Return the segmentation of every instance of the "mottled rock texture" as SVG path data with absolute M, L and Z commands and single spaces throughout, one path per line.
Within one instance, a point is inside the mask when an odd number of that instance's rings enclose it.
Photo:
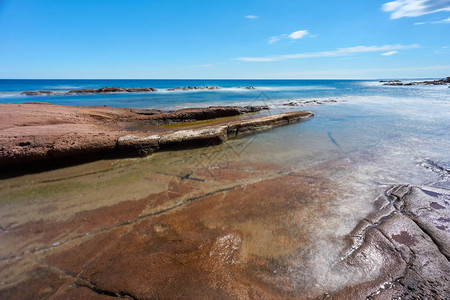
M 189 175 L 159 177 L 160 171 L 150 176 L 152 181 L 160 180 L 167 190 L 151 192 L 145 197 L 84 210 L 58 220 L 49 216 L 39 220 L 2 225 L 0 274 L 1 278 L 0 299 L 104 299 L 115 297 L 134 299 L 214 298 L 229 299 L 445 299 L 449 293 L 450 264 L 446 255 L 449 244 L 448 221 L 450 192 L 442 188 L 400 185 L 389 189 L 376 200 L 373 212 L 363 219 L 348 237 L 348 246 L 325 274 L 329 279 L 339 276 L 338 285 L 332 280 L 324 282 L 315 276 L 319 266 L 308 246 L 314 243 L 306 225 L 331 212 L 329 207 L 340 191 L 328 178 L 328 164 L 299 172 L 278 169 L 276 165 L 232 163 L 213 168 L 198 167 Z

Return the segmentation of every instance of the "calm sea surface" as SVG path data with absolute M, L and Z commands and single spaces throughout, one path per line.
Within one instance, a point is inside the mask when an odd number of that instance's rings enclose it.
M 350 80 L 0 80 L 0 102 L 12 102 L 41 101 L 55 104 L 88 106 L 105 105 L 116 107 L 149 107 L 168 108 L 188 106 L 203 106 L 219 104 L 224 105 L 240 103 L 250 103 L 259 100 L 265 101 L 269 104 L 275 105 L 284 100 L 291 100 L 301 98 L 335 98 L 374 97 L 384 97 L 386 102 L 393 98 L 418 98 L 439 101 L 448 98 L 450 91 L 446 86 L 418 87 L 400 87 L 382 86 L 376 81 Z M 121 87 L 125 88 L 140 87 L 152 87 L 158 89 L 158 92 L 142 93 L 99 94 L 83 95 L 61 95 L 32 97 L 28 96 L 21 96 L 20 93 L 27 90 L 48 90 L 62 92 L 74 89 L 91 88 L 100 88 L 103 87 Z M 167 91 L 167 88 L 193 86 L 207 86 L 205 85 L 219 86 L 222 90 L 206 91 Z M 237 87 L 255 86 L 257 90 L 248 90 Z

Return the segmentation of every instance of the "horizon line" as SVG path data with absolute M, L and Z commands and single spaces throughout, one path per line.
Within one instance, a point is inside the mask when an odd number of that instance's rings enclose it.
M 0 80 L 372 80 L 395 79 L 426 79 L 445 78 L 448 76 L 443 76 L 439 77 L 391 77 L 363 78 L 0 78 Z

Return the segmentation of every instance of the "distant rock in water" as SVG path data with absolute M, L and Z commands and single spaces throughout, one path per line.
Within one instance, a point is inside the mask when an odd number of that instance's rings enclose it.
M 450 84 L 450 77 L 446 77 L 446 78 L 438 80 L 428 81 L 412 82 L 408 82 L 404 83 L 398 80 L 380 81 L 378 82 L 383 83 L 383 85 L 400 86 L 422 85 L 443 85 Z
M 131 88 L 126 90 L 128 91 L 126 92 L 154 92 L 158 90 L 154 88 Z
M 256 89 L 256 87 L 252 86 L 247 86 L 245 87 L 239 87 L 237 88 L 244 89 Z
M 56 93 L 52 91 L 25 91 L 20 94 L 22 95 L 34 96 L 41 95 L 52 95 Z
M 283 104 L 283 106 L 298 106 L 315 105 L 320 105 L 328 103 L 335 103 L 338 101 L 334 99 L 330 99 L 328 100 L 315 100 L 297 101 L 293 101 L 286 103 Z
M 125 93 L 150 92 L 154 92 L 158 90 L 154 88 L 127 88 L 107 87 L 96 89 L 85 89 L 71 90 L 67 92 L 44 91 L 25 91 L 20 94 L 23 95 L 31 96 L 50 95 L 60 95 L 81 94 L 93 94 L 116 93 Z
M 402 82 L 399 80 L 381 80 L 378 82 L 383 83 L 393 83 Z
M 154 88 L 131 88 L 125 89 L 127 88 L 107 87 L 102 87 L 104 88 L 96 89 L 88 89 L 72 90 L 66 93 L 67 94 L 82 94 L 103 93 L 121 93 L 128 92 L 132 93 L 137 92 L 154 92 L 158 90 Z
M 25 91 L 20 94 L 23 95 L 31 96 L 50 95 L 61 95 L 84 94 L 96 94 L 119 93 L 128 93 L 151 92 L 155 92 L 159 90 L 152 88 L 130 88 L 108 87 L 104 87 L 97 89 L 83 89 L 71 90 L 67 92 L 43 91 Z M 179 91 L 202 90 L 219 90 L 222 88 L 217 86 L 190 86 L 186 87 L 180 87 L 170 88 L 166 91 Z M 243 89 L 257 89 L 253 86 L 248 86 L 244 87 L 237 87 Z
M 166 89 L 169 91 L 189 90 L 220 90 L 221 88 L 217 86 L 190 86 L 186 87 L 178 87 Z

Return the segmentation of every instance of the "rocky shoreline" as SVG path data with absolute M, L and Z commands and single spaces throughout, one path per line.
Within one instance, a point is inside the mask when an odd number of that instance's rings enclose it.
M 177 298 L 187 295 L 197 298 L 262 299 L 445 299 L 450 291 L 449 234 L 441 228 L 447 228 L 449 220 L 448 209 L 444 209 L 450 196 L 450 191 L 443 188 L 401 184 L 388 187 L 374 202 L 373 212 L 362 219 L 347 237 L 348 243 L 327 274 L 332 279 L 341 276 L 339 281 L 315 282 L 312 264 L 317 267 L 317 261 L 308 261 L 315 253 L 307 254 L 300 251 L 309 241 L 304 239 L 308 234 L 298 222 L 311 222 L 328 211 L 337 195 L 328 190 L 337 188 L 326 178 L 335 166 L 330 162 L 301 171 L 283 170 L 266 163 L 246 163 L 220 164 L 220 169 L 197 165 L 192 174 L 173 177 L 170 172 L 178 171 L 179 164 L 168 164 L 161 170 L 151 162 L 146 164 L 147 195 L 135 198 L 127 195 L 127 201 L 98 203 L 78 211 L 73 198 L 68 197 L 69 202 L 57 208 L 70 213 L 64 218 L 54 218 L 58 211 L 54 206 L 52 211 L 44 200 L 40 210 L 45 216 L 12 223 L 3 220 L 1 230 L 2 246 L 0 257 L 2 284 L 0 294 L 1 299 L 21 298 L 92 299 L 119 297 L 134 299 Z M 61 181 L 73 184 L 80 181 L 77 173 L 65 178 L 42 178 L 37 191 L 45 194 L 32 197 L 52 197 L 51 185 L 57 185 Z M 259 236 L 251 238 L 261 230 L 271 238 L 267 242 Z M 92 180 L 105 172 L 82 174 Z M 241 220 L 250 217 L 253 225 L 249 226 Z M 280 235 L 279 244 L 270 247 Z M 295 234 L 289 234 L 289 228 L 295 228 Z M 114 172 L 132 171 L 120 168 Z M 311 286 L 304 281 L 316 284 Z
M 71 90 L 67 92 L 60 92 L 47 90 L 29 91 L 25 91 L 20 93 L 20 95 L 31 96 L 59 95 L 65 95 L 88 94 L 98 94 L 121 93 L 136 93 L 153 92 L 157 92 L 159 89 L 148 87 L 150 88 L 130 88 L 108 87 L 105 87 L 97 89 L 83 89 Z M 186 87 L 180 87 L 170 88 L 165 91 L 183 91 L 206 90 L 221 90 L 221 87 L 215 86 L 190 86 Z M 242 89 L 246 89 L 253 90 L 257 88 L 253 86 L 246 86 L 244 87 L 236 87 Z
M 382 80 L 378 82 L 383 83 L 383 85 L 398 86 L 405 86 L 424 85 L 445 85 L 450 84 L 450 77 L 448 77 L 438 80 L 429 81 L 413 82 L 402 82 L 399 80 L 390 80 L 386 81 Z
M 377 208 L 374 212 L 361 221 L 349 236 L 349 247 L 342 255 L 342 260 L 346 262 L 348 268 L 367 269 L 372 267 L 364 257 L 380 255 L 384 258 L 385 264 L 373 286 L 362 283 L 347 287 L 336 294 L 335 298 L 368 299 L 444 299 L 450 292 L 450 236 L 446 230 L 450 221 L 448 211 L 445 207 L 450 195 L 450 190 L 428 186 L 401 185 L 391 187 L 376 200 Z
M 306 166 L 293 159 L 283 165 L 256 156 L 253 161 L 244 156 L 221 158 L 242 149 L 252 152 L 262 144 L 248 147 L 243 139 L 228 142 L 234 147 L 215 147 L 174 152 L 163 152 L 148 159 L 103 160 L 42 173 L 9 178 L 0 183 L 0 198 L 2 202 L 0 229 L 0 299 L 107 299 L 112 297 L 130 299 L 216 298 L 221 299 L 445 299 L 450 292 L 449 185 L 407 184 L 398 180 L 382 184 L 373 193 L 349 182 L 359 179 L 357 175 L 340 180 L 347 170 L 352 171 L 358 158 L 369 160 L 376 152 L 353 153 Z M 313 113 L 303 112 L 262 116 L 267 106 L 194 108 L 174 111 L 146 110 L 103 107 L 75 107 L 30 103 L 0 105 L 1 148 L 29 151 L 37 149 L 50 159 L 63 155 L 80 155 L 96 145 L 112 147 L 111 151 L 121 154 L 131 152 L 144 155 L 159 150 L 167 150 L 216 144 L 238 136 L 310 118 Z M 449 165 L 426 159 L 423 166 L 444 179 L 450 172 Z M 340 223 L 352 218 L 352 214 L 358 215 L 341 234 L 335 234 Z M 369 206 L 364 212 L 357 212 L 363 205 Z M 7 135 L 12 144 L 5 144 Z M 311 140 L 302 140 L 306 147 Z
M 48 161 L 72 157 L 81 157 L 88 154 L 101 158 L 104 153 L 113 153 L 117 155 L 145 155 L 161 150 L 177 149 L 189 147 L 199 147 L 223 143 L 227 139 L 307 119 L 313 116 L 312 112 L 299 111 L 272 115 L 258 116 L 250 114 L 268 110 L 267 106 L 221 106 L 202 108 L 192 108 L 173 111 L 146 110 L 103 107 L 75 107 L 55 105 L 44 103 L 25 103 L 23 104 L 0 104 L 0 166 L 39 161 Z

